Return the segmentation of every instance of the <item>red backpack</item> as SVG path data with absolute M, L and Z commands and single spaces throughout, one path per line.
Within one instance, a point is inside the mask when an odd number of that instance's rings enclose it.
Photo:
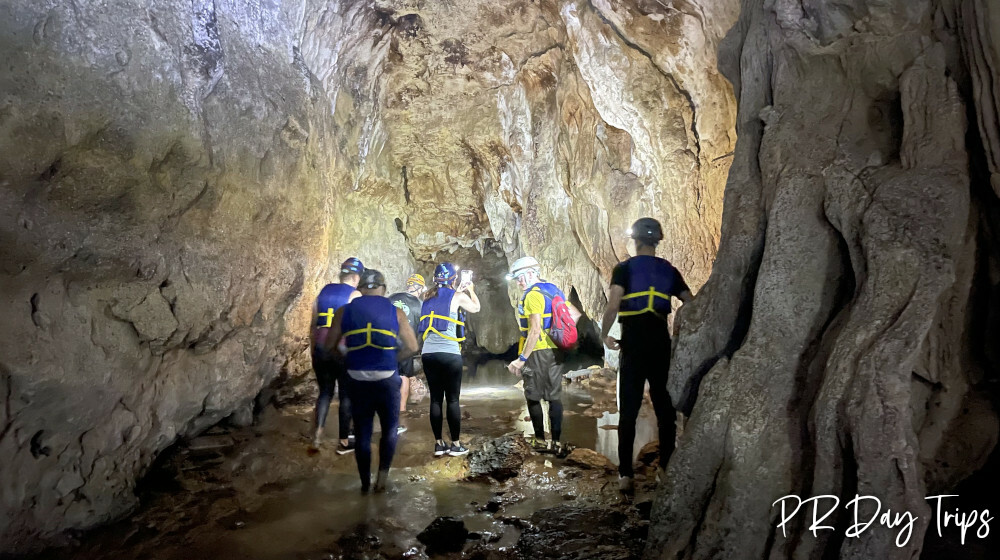
M 552 341 L 562 350 L 569 350 L 575 347 L 578 341 L 578 333 L 575 319 L 566 301 L 564 293 L 552 283 L 542 282 L 535 285 L 539 290 L 551 303 L 551 318 L 549 326 L 545 329 Z

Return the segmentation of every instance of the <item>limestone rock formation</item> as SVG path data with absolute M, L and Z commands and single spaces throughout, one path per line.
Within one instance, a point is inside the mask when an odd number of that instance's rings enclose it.
M 994 3 L 971 1 L 807 2 L 744 2 L 740 19 L 722 45 L 720 64 L 734 84 L 739 101 L 737 149 L 727 185 L 720 248 L 710 279 L 696 298 L 679 313 L 677 347 L 671 367 L 671 391 L 677 403 L 688 404 L 697 391 L 697 402 L 655 504 L 646 556 L 653 558 L 916 558 L 932 513 L 925 497 L 949 488 L 984 464 L 997 439 L 997 415 L 986 399 L 985 386 L 999 374 L 980 333 L 996 323 L 983 310 L 996 305 L 996 102 L 998 30 Z M 897 547 L 895 530 L 869 530 L 857 538 L 844 538 L 849 512 L 841 508 L 824 523 L 837 529 L 809 536 L 807 519 L 780 531 L 774 500 L 787 495 L 877 495 L 886 507 L 918 516 L 912 537 Z
M 501 276 L 508 262 L 528 252 L 540 258 L 548 278 L 575 292 L 590 315 L 600 312 L 611 268 L 625 253 L 624 229 L 641 214 L 661 218 L 670 237 L 662 248 L 696 287 L 707 278 L 720 233 L 722 188 L 735 143 L 735 104 L 729 84 L 716 72 L 715 49 L 737 16 L 738 1 L 577 0 L 430 2 L 421 0 L 246 2 L 229 0 L 65 2 L 56 0 L 14 0 L 0 5 L 0 223 L 0 536 L 6 550 L 25 550 L 68 529 L 84 529 L 122 515 L 134 505 L 133 483 L 164 448 L 229 416 L 244 424 L 259 391 L 277 377 L 308 373 L 307 336 L 311 300 L 345 257 L 355 255 L 386 273 L 394 290 L 414 268 L 425 272 L 446 257 L 489 275 L 487 310 L 470 322 L 479 346 L 502 351 L 517 337 Z
M 0 49 L 6 61 L 0 73 L 0 267 L 0 394 L 4 396 L 0 414 L 0 541 L 6 551 L 16 551 L 68 528 L 85 528 L 126 513 L 134 505 L 133 484 L 163 448 L 252 405 L 256 394 L 304 349 L 310 300 L 329 275 L 328 264 L 354 252 L 399 274 L 413 266 L 403 238 L 390 219 L 376 219 L 379 199 L 354 194 L 349 171 L 359 166 L 344 126 L 355 114 L 354 102 L 332 105 L 327 87 L 309 65 L 335 47 L 350 50 L 358 45 L 336 43 L 337 34 L 301 40 L 321 14 L 319 6 L 266 7 L 239 2 L 116 2 L 99 4 L 17 1 L 0 5 Z M 336 23 L 360 33 L 377 28 L 377 20 L 350 21 L 349 12 Z M 358 88 L 356 99 L 371 94 Z

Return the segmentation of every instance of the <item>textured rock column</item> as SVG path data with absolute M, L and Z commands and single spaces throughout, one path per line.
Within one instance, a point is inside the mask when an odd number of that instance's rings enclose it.
M 970 177 L 970 160 L 988 157 L 966 144 L 966 104 L 978 115 L 992 113 L 974 98 L 963 97 L 953 76 L 963 76 L 957 44 L 964 31 L 951 26 L 956 12 L 939 11 L 933 1 L 823 4 L 805 11 L 799 2 L 744 2 L 740 20 L 725 41 L 719 62 L 735 84 L 739 100 L 737 148 L 727 187 L 719 252 L 709 282 L 678 319 L 680 333 L 670 374 L 672 396 L 683 405 L 706 370 L 694 409 L 654 505 L 647 556 L 651 558 L 913 558 L 919 555 L 931 513 L 925 496 L 950 487 L 983 465 L 997 438 L 997 413 L 982 399 L 976 354 L 970 350 L 970 291 L 976 268 L 976 229 L 970 193 L 982 176 Z M 806 514 L 781 531 L 775 501 L 787 495 L 839 495 L 845 502 L 856 494 L 879 496 L 884 506 L 919 517 L 908 540 L 883 527 L 846 540 L 842 534 L 850 522 L 843 507 L 824 521 L 837 529 L 810 536 Z
M 398 276 L 414 262 L 392 220 L 400 193 L 390 182 L 371 180 L 373 166 L 366 162 L 384 140 L 369 116 L 376 104 L 381 26 L 369 7 L 313 2 L 288 3 L 115 1 L 96 3 L 18 0 L 0 5 L 0 137 L 0 479 L 0 550 L 15 552 L 37 546 L 67 529 L 84 529 L 126 514 L 135 505 L 134 484 L 162 449 L 251 406 L 260 390 L 306 352 L 310 302 L 321 285 L 333 277 L 328 265 L 354 253 Z M 354 70 L 359 61 L 372 69 L 371 83 Z

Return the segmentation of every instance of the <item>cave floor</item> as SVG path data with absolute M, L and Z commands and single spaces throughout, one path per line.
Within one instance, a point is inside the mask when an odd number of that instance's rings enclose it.
M 312 406 L 308 403 L 266 409 L 251 428 L 217 428 L 168 452 L 139 487 L 141 506 L 131 518 L 86 534 L 71 546 L 49 551 L 42 558 L 255 559 L 414 558 L 637 558 L 641 551 L 653 492 L 653 465 L 637 464 L 637 493 L 632 499 L 621 496 L 610 461 L 617 462 L 617 418 L 613 385 L 568 385 L 563 398 L 565 411 L 563 440 L 609 457 L 608 466 L 580 464 L 548 454 L 529 453 L 515 476 L 505 481 L 466 482 L 473 453 L 493 438 L 531 432 L 522 392 L 496 371 L 465 382 L 462 397 L 462 438 L 473 452 L 467 457 L 433 457 L 427 398 L 422 387 L 415 391 L 400 421 L 409 429 L 401 435 L 391 473 L 392 488 L 385 494 L 361 494 L 354 454 L 336 455 L 336 440 L 330 437 L 316 454 L 308 451 Z M 428 549 L 416 536 L 439 516 L 460 517 L 471 534 L 466 540 L 447 539 L 461 549 L 446 553 Z M 655 437 L 655 421 L 647 401 L 637 427 L 636 452 Z M 336 431 L 336 403 L 331 409 L 327 432 Z

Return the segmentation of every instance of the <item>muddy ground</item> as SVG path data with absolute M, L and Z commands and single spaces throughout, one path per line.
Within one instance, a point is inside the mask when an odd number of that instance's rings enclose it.
M 617 461 L 617 422 L 613 380 L 599 373 L 576 379 L 565 391 L 564 439 L 580 448 L 565 459 L 529 451 L 521 436 L 530 429 L 523 397 L 514 380 L 495 372 L 470 381 L 462 388 L 463 442 L 474 451 L 465 457 L 433 457 L 427 398 L 418 390 L 401 419 L 409 430 L 401 435 L 392 471 L 392 488 L 385 494 L 361 494 L 354 456 L 335 454 L 336 439 L 328 438 L 317 453 L 309 453 L 309 433 L 313 409 L 310 401 L 263 409 L 253 426 L 242 428 L 216 427 L 194 440 L 175 447 L 161 459 L 140 486 L 141 508 L 129 519 L 78 537 L 74 545 L 46 552 L 39 558 L 187 560 L 194 558 L 271 560 L 438 558 L 512 559 L 517 558 L 581 558 L 620 559 L 639 558 L 646 534 L 655 469 L 649 447 L 640 459 L 635 497 L 620 495 L 613 463 Z M 650 405 L 645 405 L 637 432 L 637 450 L 656 436 Z M 331 410 L 327 433 L 336 433 L 336 403 Z

